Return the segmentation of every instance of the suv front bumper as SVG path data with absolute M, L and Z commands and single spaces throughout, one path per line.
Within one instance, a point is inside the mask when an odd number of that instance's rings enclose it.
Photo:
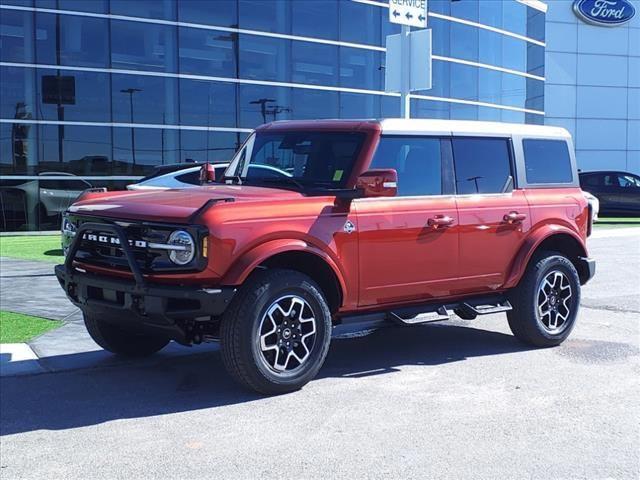
M 125 327 L 136 329 L 161 329 L 172 338 L 179 341 L 185 341 L 184 325 L 179 322 L 183 320 L 193 321 L 200 318 L 206 320 L 220 315 L 225 311 L 236 291 L 234 287 L 207 288 L 179 285 L 173 286 L 146 283 L 142 286 L 137 285 L 135 281 L 80 272 L 75 268 L 72 272 L 64 265 L 56 265 L 55 273 L 68 298 L 85 313 L 98 316 L 101 320 L 117 323 Z

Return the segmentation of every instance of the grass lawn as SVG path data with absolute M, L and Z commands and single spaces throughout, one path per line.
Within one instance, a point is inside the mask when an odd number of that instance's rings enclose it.
M 594 227 L 597 228 L 613 228 L 636 227 L 640 227 L 640 217 L 607 217 L 605 218 L 601 217 L 595 222 Z
M 49 320 L 31 316 L 15 313 L 0 310 L 0 343 L 18 343 L 25 342 L 34 337 L 61 326 L 63 322 L 57 321 Z
M 48 235 L 46 236 L 4 236 L 0 237 L 0 256 L 32 260 L 36 260 L 61 263 L 64 259 L 60 243 L 60 235 Z

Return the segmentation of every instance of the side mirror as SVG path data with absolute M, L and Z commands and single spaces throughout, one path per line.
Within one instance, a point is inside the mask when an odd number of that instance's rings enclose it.
M 361 191 L 363 197 L 392 197 L 397 195 L 397 171 L 394 169 L 372 169 L 361 174 L 357 179 L 356 188 Z
M 201 185 L 212 182 L 216 182 L 215 174 L 215 170 L 212 164 L 208 162 L 201 167 L 200 172 L 200 183 Z

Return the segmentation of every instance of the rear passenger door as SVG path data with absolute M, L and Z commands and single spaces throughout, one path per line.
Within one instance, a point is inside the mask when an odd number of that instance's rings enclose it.
M 457 273 L 458 248 L 457 215 L 453 190 L 450 144 L 448 138 L 388 135 L 382 136 L 370 168 L 394 168 L 398 174 L 398 192 L 396 197 L 355 199 L 352 204 L 357 214 L 358 225 L 360 306 L 368 306 L 428 299 L 452 294 Z M 429 225 L 436 222 L 441 225 Z
M 506 279 L 511 262 L 520 248 L 530 226 L 530 215 L 528 203 L 522 191 L 514 189 L 515 176 L 512 145 L 510 138 L 472 137 L 454 137 L 452 141 L 459 229 L 459 269 L 458 294 L 479 293 L 500 288 Z

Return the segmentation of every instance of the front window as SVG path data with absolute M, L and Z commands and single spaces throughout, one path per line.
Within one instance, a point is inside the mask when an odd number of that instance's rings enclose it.
M 263 185 L 300 189 L 335 189 L 344 188 L 363 143 L 365 134 L 361 133 L 341 132 L 289 131 L 287 132 L 257 132 L 250 137 L 234 158 L 225 174 L 225 178 L 253 185 Z

